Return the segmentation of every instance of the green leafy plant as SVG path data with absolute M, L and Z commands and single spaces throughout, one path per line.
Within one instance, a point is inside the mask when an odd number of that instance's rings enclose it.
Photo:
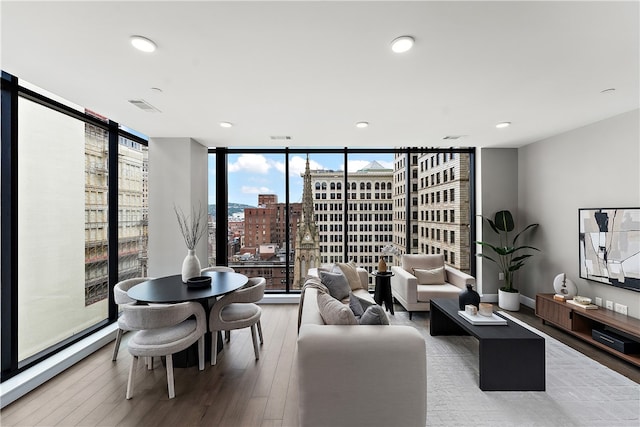
M 199 209 L 192 208 L 190 217 L 186 215 L 183 211 L 174 204 L 174 208 L 181 233 L 182 234 L 186 245 L 189 250 L 194 250 L 199 241 L 207 232 L 207 213 L 200 204 Z
M 513 232 L 515 227 L 512 215 L 509 210 L 503 210 L 496 213 L 493 220 L 487 217 L 481 216 L 489 225 L 492 230 L 498 235 L 499 241 L 497 244 L 479 241 L 475 242 L 484 248 L 489 249 L 494 253 L 490 256 L 485 253 L 479 253 L 477 255 L 495 263 L 504 275 L 505 286 L 499 289 L 505 292 L 518 292 L 513 286 L 513 277 L 514 273 L 525 265 L 525 261 L 534 254 L 530 253 L 524 253 L 525 249 L 539 251 L 539 249 L 527 245 L 517 246 L 518 238 L 528 231 L 537 228 L 539 224 L 531 224 L 527 226 L 519 232 L 511 239 L 509 233 Z

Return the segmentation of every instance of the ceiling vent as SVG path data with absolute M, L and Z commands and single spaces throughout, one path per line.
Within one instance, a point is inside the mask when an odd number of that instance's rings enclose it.
M 290 140 L 292 139 L 291 136 L 270 136 L 270 139 L 275 141 Z
M 130 103 L 144 111 L 149 112 L 160 112 L 160 110 L 150 104 L 146 101 L 142 99 L 139 99 L 135 100 L 129 100 Z
M 456 140 L 465 137 L 465 135 L 450 135 L 443 137 L 443 140 Z

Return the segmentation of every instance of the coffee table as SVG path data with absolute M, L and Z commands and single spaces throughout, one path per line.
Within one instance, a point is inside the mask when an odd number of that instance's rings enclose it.
M 507 318 L 507 325 L 473 325 L 461 317 L 458 313 L 459 308 L 457 299 L 432 299 L 430 306 L 430 332 L 431 336 L 444 335 L 471 335 L 479 340 L 479 388 L 484 391 L 544 391 L 546 386 L 545 369 L 545 341 L 542 337 L 514 322 Z

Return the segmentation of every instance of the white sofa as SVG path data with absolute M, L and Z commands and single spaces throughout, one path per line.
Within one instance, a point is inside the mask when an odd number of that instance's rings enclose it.
M 431 298 L 457 298 L 460 292 L 466 289 L 467 284 L 475 285 L 475 278 L 444 263 L 444 258 L 442 254 L 427 255 L 423 254 L 404 254 L 401 259 L 401 266 L 392 266 L 391 270 L 394 274 L 391 278 L 392 295 L 409 313 L 411 319 L 413 311 L 429 311 Z M 444 266 L 444 284 L 418 284 L 418 280 L 414 274 L 414 268 L 423 269 L 432 269 Z
M 375 325 L 326 325 L 321 317 L 317 303 L 318 289 L 306 287 L 301 298 L 300 326 L 297 343 L 297 361 L 299 385 L 299 418 L 301 427 L 378 426 L 426 426 L 426 358 L 425 341 L 417 330 L 411 326 Z M 361 297 L 373 300 L 367 289 L 368 273 L 363 269 L 357 269 L 363 288 L 351 290 Z

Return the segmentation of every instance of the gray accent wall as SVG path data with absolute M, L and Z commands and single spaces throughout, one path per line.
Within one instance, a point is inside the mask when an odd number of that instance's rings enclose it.
M 640 319 L 640 293 L 585 280 L 579 278 L 578 252 L 578 208 L 591 208 L 640 207 L 640 110 L 635 110 L 522 147 L 517 150 L 517 208 L 519 225 L 536 222 L 541 225 L 532 236 L 531 244 L 542 249 L 542 253 L 520 271 L 518 278 L 518 287 L 524 296 L 532 298 L 539 292 L 553 293 L 553 278 L 559 273 L 564 273 L 577 284 L 579 294 L 593 298 L 598 297 L 628 306 L 628 315 Z M 490 191 L 489 185 L 481 187 L 483 191 Z M 483 194 L 483 201 L 488 196 Z

